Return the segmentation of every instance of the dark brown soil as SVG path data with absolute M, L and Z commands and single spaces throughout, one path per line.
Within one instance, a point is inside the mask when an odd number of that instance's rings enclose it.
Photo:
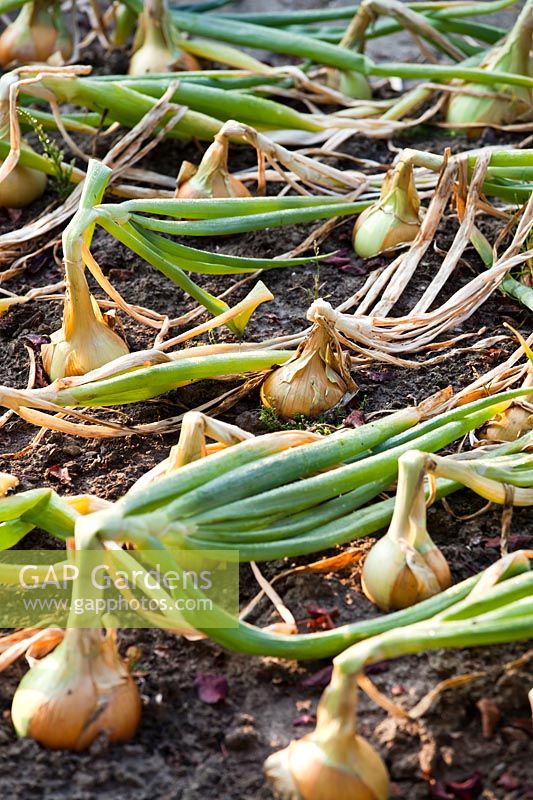
M 190 643 L 160 631 L 125 631 L 121 636 L 122 651 L 134 644 L 141 651 L 134 668 L 145 706 L 140 730 L 130 744 L 110 747 L 100 740 L 84 754 L 50 753 L 31 741 L 16 739 L 8 716 L 12 695 L 27 665 L 19 663 L 3 675 L 0 684 L 0 797 L 16 799 L 123 800 L 265 800 L 271 796 L 262 776 L 262 762 L 270 752 L 311 729 L 312 717 L 323 683 L 308 684 L 308 679 L 328 666 L 327 662 L 301 664 L 269 658 L 252 658 L 229 653 L 208 642 Z M 360 729 L 385 757 L 393 782 L 393 796 L 407 800 L 440 799 L 526 800 L 533 797 L 532 732 L 527 693 L 533 684 L 532 662 L 511 669 L 505 666 L 526 653 L 527 644 L 470 651 L 436 652 L 389 662 L 372 676 L 383 692 L 408 709 L 443 679 L 480 671 L 486 674 L 465 687 L 449 689 L 436 700 L 418 726 L 393 719 L 363 695 L 360 699 Z M 50 432 L 23 457 L 10 457 L 29 443 L 37 431 L 15 417 L 2 431 L 0 469 L 17 474 L 23 490 L 46 484 L 66 494 L 89 492 L 114 500 L 142 474 L 165 456 L 178 435 L 88 442 Z M 312 262 L 296 271 L 276 270 L 262 276 L 276 298 L 256 312 L 246 333 L 249 341 L 302 329 L 307 307 L 317 293 L 336 305 L 356 290 L 380 260 L 364 263 L 353 254 L 348 270 Z M 407 370 L 378 366 L 355 375 L 361 390 L 350 406 L 367 412 L 384 408 L 400 408 L 450 384 L 458 390 L 483 371 L 504 360 L 515 345 L 509 339 L 490 352 L 466 352 L 437 366 Z M 475 496 L 463 491 L 450 499 L 454 517 L 439 503 L 429 512 L 430 531 L 448 559 L 456 581 L 479 571 L 497 558 L 501 511 L 494 509 L 466 522 L 459 519 L 483 504 Z M 188 298 L 154 270 L 98 230 L 92 252 L 125 299 L 176 316 L 192 307 Z M 338 624 L 376 614 L 361 592 L 358 566 L 332 574 L 293 576 L 277 587 L 298 620 L 305 620 L 309 602 L 338 610 Z M 20 387 L 26 384 L 27 362 L 23 342 L 27 334 L 48 334 L 60 326 L 60 304 L 33 303 L 14 308 L 0 318 L 1 354 L 0 383 Z M 309 229 L 298 228 L 201 241 L 202 246 L 240 255 L 274 256 L 301 242 Z M 524 331 L 531 330 L 531 316 L 513 301 L 497 293 L 454 334 L 486 328 L 486 335 L 504 333 L 505 321 Z M 127 409 L 133 420 L 153 421 L 180 413 L 214 390 L 203 385 Z M 194 682 L 199 673 L 226 675 L 229 685 L 227 700 L 208 706 L 198 698 Z M 50 257 L 34 262 L 24 276 L 8 285 L 14 291 L 59 280 L 61 272 Z M 255 432 L 265 431 L 256 394 L 240 402 L 225 418 Z M 434 273 L 440 257 L 430 251 L 398 306 L 398 313 L 412 305 Z M 514 512 L 511 529 L 511 546 L 533 548 L 533 520 L 528 509 Z M 162 144 L 148 163 L 151 168 L 177 171 L 186 150 L 175 144 Z M 354 138 L 348 152 L 387 163 L 392 157 L 386 143 Z M 502 717 L 490 739 L 483 738 L 477 701 L 486 697 L 496 704 Z M 464 139 L 447 140 L 428 130 L 408 142 L 435 151 L 468 147 Z M 469 249 L 446 292 L 464 284 L 481 265 L 474 252 Z M 323 249 L 350 248 L 351 220 L 341 223 Z M 150 343 L 148 334 L 122 318 L 131 348 L 137 349 Z M 200 277 L 200 284 L 217 294 L 240 279 Z M 449 218 L 437 237 L 438 248 L 447 251 L 457 225 Z M 35 531 L 23 541 L 26 547 L 58 547 L 51 537 Z M 247 566 L 241 569 L 241 593 L 244 601 L 257 591 Z M 261 606 L 255 622 L 264 626 L 275 619 L 267 604 Z M 54 466 L 67 467 L 69 482 L 59 484 Z M 278 562 L 264 567 L 272 576 L 288 565 Z M 499 141 L 489 132 L 483 143 Z M 431 774 L 440 783 L 429 786 Z M 245 288 L 232 297 L 240 300 Z

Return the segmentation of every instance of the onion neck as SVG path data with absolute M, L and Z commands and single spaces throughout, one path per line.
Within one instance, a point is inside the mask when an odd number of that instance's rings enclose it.
M 389 529 L 386 535 L 396 541 L 405 540 L 412 546 L 416 547 L 417 542 L 421 543 L 423 535 L 420 531 L 425 530 L 425 504 L 424 483 L 425 469 L 427 454 L 420 451 L 413 450 L 407 452 L 401 456 L 398 462 L 398 480 L 395 506 Z
M 334 750 L 345 741 L 352 741 L 357 732 L 356 718 L 357 702 L 357 677 L 352 674 L 344 674 L 334 666 L 330 682 L 322 694 L 317 710 L 317 723 L 313 738 L 325 748 Z
M 195 181 L 201 181 L 209 184 L 217 172 L 222 172 L 227 173 L 228 169 L 228 138 L 224 135 L 218 134 L 214 137 L 214 141 L 210 146 L 204 155 L 197 172 L 194 177 Z
M 79 259 L 70 259 L 65 256 L 66 294 L 65 309 L 63 323 L 65 339 L 71 339 L 75 331 L 79 332 L 83 329 L 90 329 L 91 323 L 97 321 L 87 281 L 85 275 L 81 254 Z
M 402 219 L 418 219 L 420 207 L 420 201 L 414 181 L 413 168 L 410 161 L 400 160 L 395 167 L 394 172 L 389 181 L 385 180 L 383 185 L 380 205 L 384 207 L 390 204 L 394 206 L 395 215 Z
M 21 12 L 27 11 L 27 16 L 25 19 L 29 27 L 38 26 L 54 27 L 51 11 L 55 11 L 57 6 L 55 2 L 50 3 L 48 0 L 32 0 L 24 6 Z

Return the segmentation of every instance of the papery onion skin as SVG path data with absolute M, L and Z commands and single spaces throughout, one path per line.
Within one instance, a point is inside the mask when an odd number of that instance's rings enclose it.
M 299 386 L 293 385 L 287 376 L 287 371 L 282 367 L 277 369 L 266 378 L 261 387 L 260 394 L 263 405 L 276 411 L 278 415 L 285 419 L 293 419 L 299 416 L 314 418 L 329 410 L 339 403 L 347 392 L 347 386 L 342 381 L 337 384 L 330 381 L 327 386 L 321 381 L 315 379 L 316 368 L 320 369 L 321 365 L 316 366 L 316 358 L 303 365 L 298 375 Z
M 182 199 L 201 199 L 250 197 L 251 193 L 243 183 L 229 172 L 228 165 L 228 140 L 226 136 L 217 134 L 213 142 L 206 151 L 198 168 L 190 162 L 186 161 L 181 165 L 176 184 L 176 197 Z
M 182 199 L 199 199 L 251 197 L 252 195 L 245 185 L 237 178 L 230 174 L 225 175 L 218 173 L 213 179 L 210 187 L 192 177 L 180 186 L 176 193 L 176 197 Z
M 514 441 L 532 430 L 533 430 L 533 413 L 529 410 L 516 403 L 504 412 L 498 415 L 486 425 L 482 432 L 481 437 L 486 440 L 493 441 Z
M 284 419 L 293 419 L 299 416 L 315 418 L 337 405 L 349 393 L 355 393 L 358 387 L 352 379 L 349 370 L 349 363 L 339 344 L 334 324 L 335 314 L 328 303 L 318 298 L 308 310 L 307 318 L 315 324 L 308 336 L 300 345 L 293 358 L 269 374 L 263 382 L 260 392 L 261 400 L 264 406 L 272 409 Z
M 99 630 L 69 629 L 63 642 L 52 652 L 31 668 L 21 681 L 13 699 L 11 715 L 14 726 L 19 736 L 33 738 L 47 748 L 80 751 L 87 748 L 102 733 L 112 742 L 127 741 L 134 735 L 140 721 L 141 705 L 139 693 L 136 684 L 116 652 L 114 640 L 110 637 L 103 639 Z
M 93 330 L 82 343 L 81 338 L 74 336 L 71 340 L 66 340 L 62 330 L 56 332 L 52 335 L 50 344 L 45 344 L 41 349 L 43 365 L 47 374 L 52 381 L 65 377 L 83 375 L 129 353 L 129 349 L 123 340 L 103 322 L 96 321 L 93 325 Z
M 383 611 L 401 610 L 437 594 L 451 585 L 451 574 L 447 563 L 441 552 L 432 542 L 422 553 L 385 534 L 370 550 L 365 560 L 362 575 L 362 587 L 365 595 Z
M 71 265 L 67 270 L 67 287 L 62 328 L 52 334 L 50 343 L 42 346 L 41 353 L 44 369 L 51 380 L 72 376 L 85 374 L 129 353 L 129 349 L 125 341 L 114 331 L 110 328 L 102 314 L 96 301 L 89 292 L 82 265 Z
M 265 763 L 266 776 L 279 800 L 387 800 L 389 796 L 389 779 L 381 758 L 366 740 L 358 736 L 353 736 L 349 742 L 343 742 L 337 751 L 334 746 L 315 741 L 315 734 L 311 734 L 293 742 L 285 749 L 270 756 Z

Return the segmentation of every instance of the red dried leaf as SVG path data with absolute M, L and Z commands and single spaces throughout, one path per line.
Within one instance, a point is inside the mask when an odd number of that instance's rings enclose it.
M 323 263 L 333 266 L 341 267 L 342 268 L 351 263 L 351 259 L 347 256 L 341 255 L 338 253 L 331 256 L 323 261 Z
M 333 669 L 333 665 L 329 665 L 309 676 L 302 681 L 302 685 L 307 687 L 324 688 L 329 684 Z
M 314 725 L 316 721 L 316 718 L 314 714 L 304 713 L 294 719 L 292 723 L 294 727 L 301 727 L 310 725 Z
M 500 777 L 497 783 L 497 785 L 508 791 L 512 791 L 517 789 L 521 787 L 522 782 L 509 771 L 505 771 Z
M 338 616 L 339 610 L 335 607 L 329 609 L 310 603 L 305 606 L 307 611 L 310 615 L 310 619 L 300 620 L 305 623 L 310 631 L 323 630 L 330 630 L 335 628 L 334 617 Z
M 364 667 L 364 673 L 367 675 L 376 675 L 381 674 L 389 670 L 390 664 L 388 661 L 382 661 L 371 664 Z
M 367 274 L 368 269 L 363 266 L 352 264 L 354 263 L 350 263 L 340 267 L 340 270 L 346 273 L 351 274 L 358 276 L 362 276 Z
M 319 631 L 324 630 L 332 630 L 336 627 L 335 624 L 329 615 L 323 615 L 318 617 L 310 619 L 306 621 L 307 629 L 311 632 Z
M 312 603 L 304 605 L 307 611 L 311 617 L 315 617 L 328 616 L 333 617 L 337 616 L 339 612 L 338 608 L 334 607 L 330 608 L 322 607 Z
M 391 370 L 383 369 L 385 370 L 365 370 L 363 373 L 365 378 L 374 382 L 382 383 L 386 382 L 390 380 L 392 376 Z
M 18 208 L 4 207 L 7 215 L 9 219 L 12 223 L 17 223 L 20 219 L 22 215 L 22 209 Z
M 483 789 L 483 778 L 481 772 L 475 771 L 472 775 L 462 781 L 451 782 L 447 782 L 446 787 L 453 793 L 453 797 L 459 800 L 477 800 Z
M 455 800 L 455 796 L 446 790 L 446 787 L 440 781 L 432 780 L 429 785 L 430 797 L 436 800 Z
M 482 730 L 483 737 L 487 740 L 492 738 L 501 718 L 501 714 L 498 707 L 494 701 L 490 698 L 482 697 L 476 704 L 481 716 Z
M 528 549 L 533 543 L 533 536 L 526 534 L 516 534 L 510 536 L 508 540 L 508 545 L 510 550 L 521 549 Z M 482 542 L 485 547 L 499 549 L 501 545 L 501 539 L 498 535 L 498 537 L 483 538 Z
M 527 733 L 531 736 L 533 736 L 533 721 L 531 717 L 527 717 L 525 718 L 514 718 L 508 721 L 506 724 L 513 728 L 525 731 Z
M 355 428 L 360 427 L 366 423 L 365 416 L 363 411 L 359 409 L 355 409 L 346 417 L 343 423 L 344 427 Z
M 22 342 L 35 351 L 33 352 L 39 353 L 42 345 L 49 343 L 51 341 L 49 336 L 40 334 L 27 334 L 22 337 Z
M 206 704 L 215 704 L 223 700 L 227 697 L 228 689 L 227 677 L 220 675 L 205 673 L 199 673 L 196 678 L 195 685 L 199 699 Z

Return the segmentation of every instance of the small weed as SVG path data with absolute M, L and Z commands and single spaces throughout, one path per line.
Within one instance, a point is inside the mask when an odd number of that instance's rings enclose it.
M 338 427 L 345 415 L 344 410 L 340 409 L 327 414 L 323 414 L 318 417 L 313 419 L 304 415 L 298 415 L 292 420 L 283 420 L 273 408 L 261 407 L 259 416 L 261 424 L 270 432 L 285 430 L 307 430 L 326 435 L 333 433 Z M 335 417 L 334 421 L 331 420 L 332 413 Z
M 18 113 L 30 126 L 36 135 L 43 149 L 43 154 L 51 164 L 53 171 L 51 176 L 52 180 L 52 187 L 59 195 L 63 199 L 69 196 L 74 187 L 71 179 L 74 163 L 73 159 L 69 165 L 65 165 L 63 161 L 64 152 L 49 138 L 41 124 L 27 109 L 19 108 Z

